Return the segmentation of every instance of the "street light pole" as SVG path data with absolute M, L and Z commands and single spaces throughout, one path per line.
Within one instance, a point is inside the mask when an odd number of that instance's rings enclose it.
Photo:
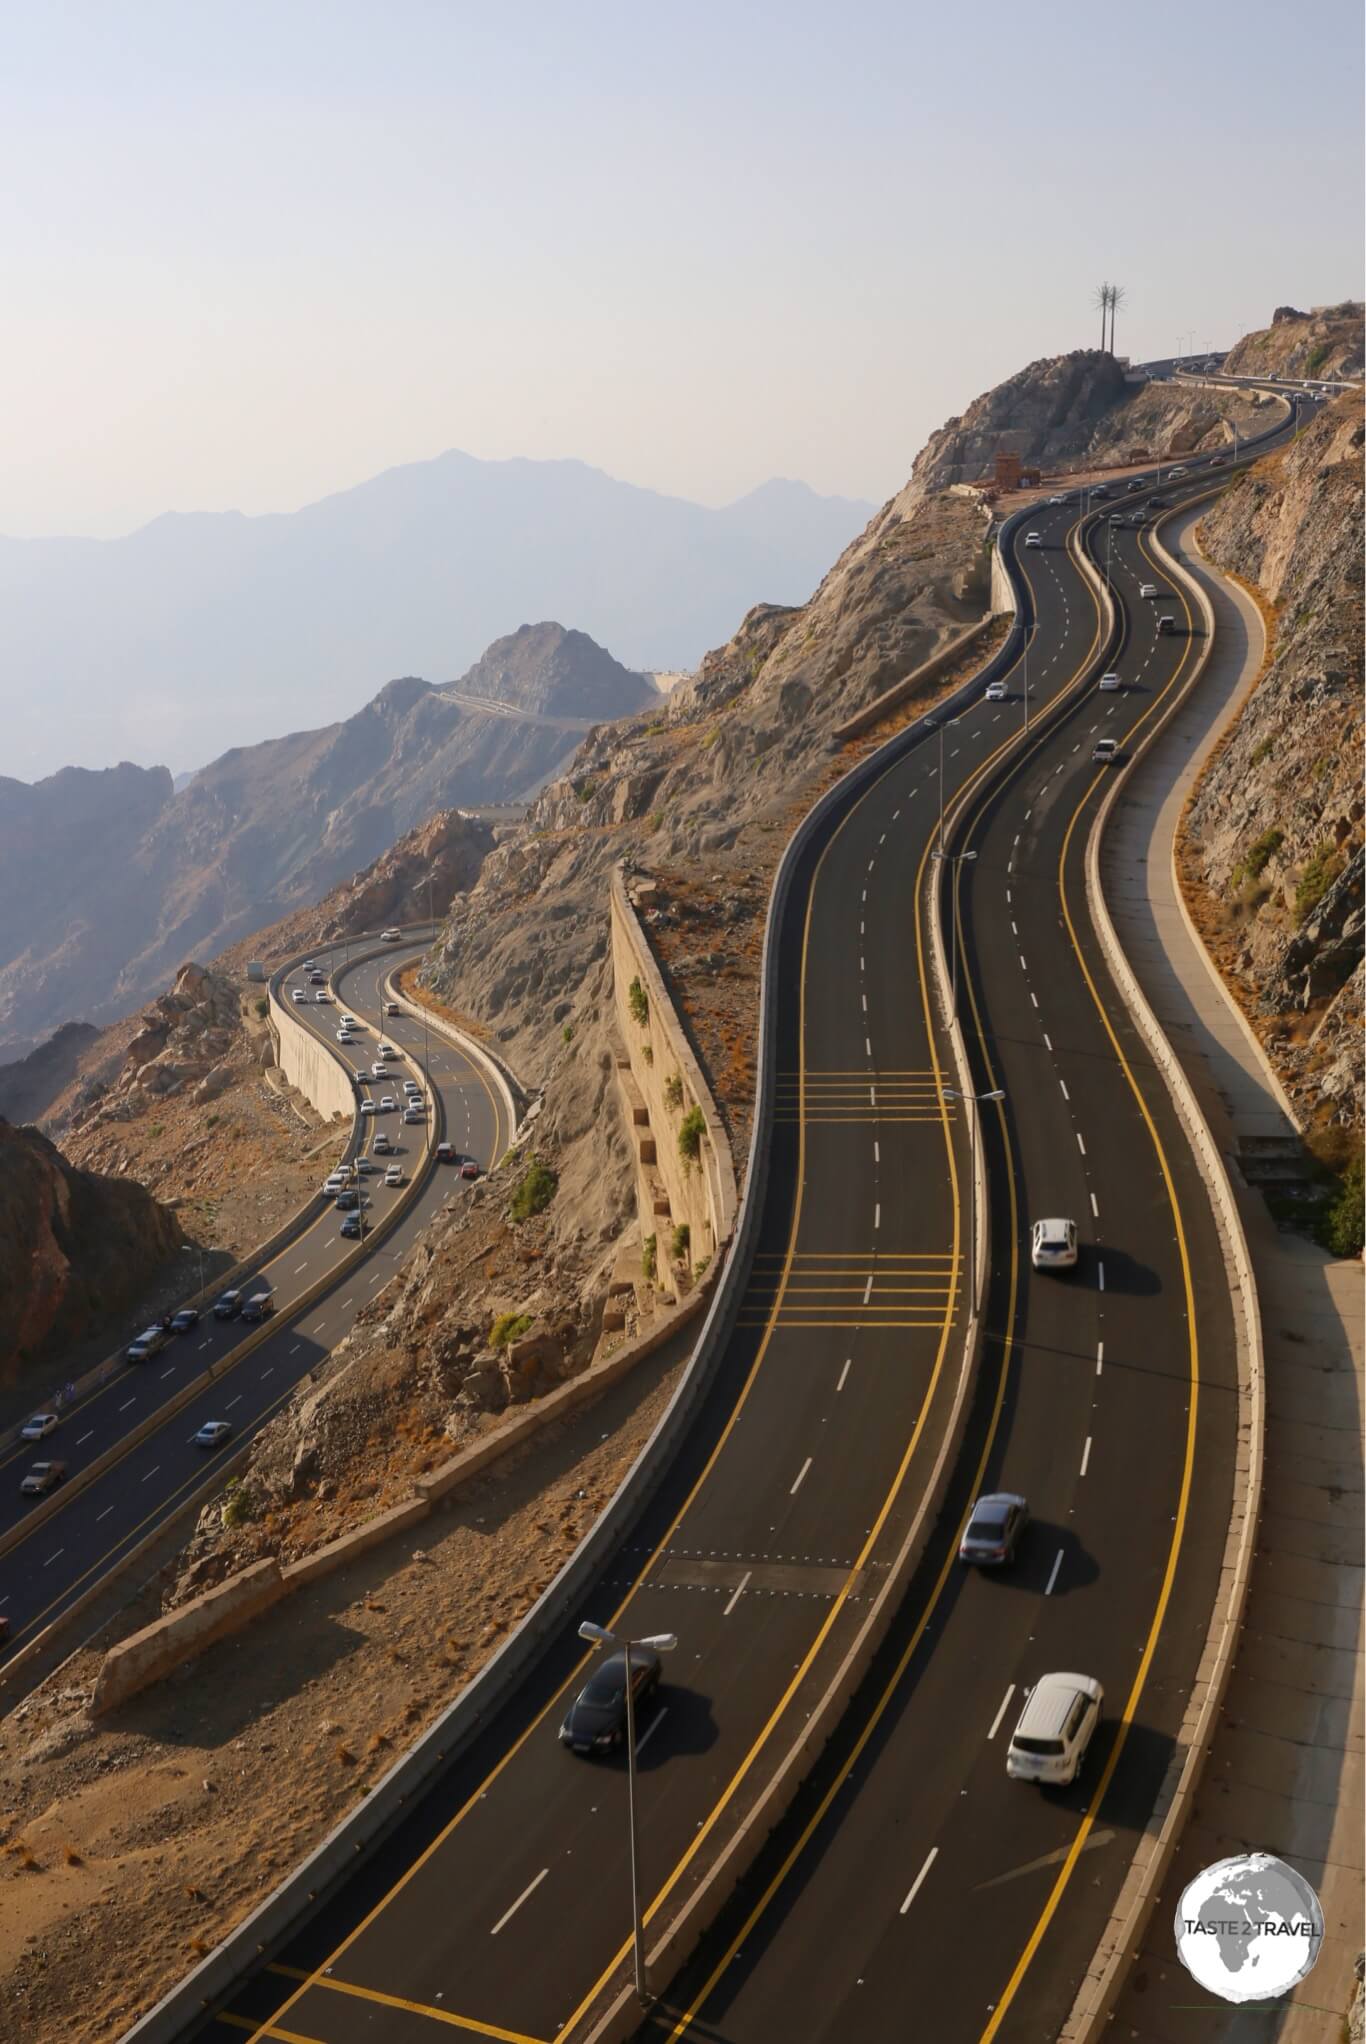
M 579 1636 L 594 1645 L 622 1645 L 625 1663 L 628 1776 L 628 1816 L 630 1835 L 630 1861 L 632 1900 L 635 1991 L 641 2006 L 648 2006 L 650 1998 L 645 1963 L 639 1867 L 636 1780 L 636 1751 L 634 1697 L 631 1676 L 631 1649 L 637 1647 L 656 1653 L 672 1651 L 677 1647 L 677 1635 L 663 1634 L 619 1640 L 612 1631 L 585 1620 L 578 1627 Z
M 950 900 L 951 974 L 951 1018 L 956 1019 L 956 1001 L 957 979 L 956 963 L 957 953 L 957 923 L 956 904 L 958 875 L 956 870 L 962 863 L 974 861 L 978 855 L 975 850 L 968 850 L 959 854 L 947 856 L 947 863 L 955 869 L 952 877 Z M 936 849 L 933 856 L 936 861 L 945 862 L 946 856 L 942 849 Z
M 977 1112 L 970 1116 L 970 1150 L 972 1185 L 969 1202 L 970 1224 L 970 1264 L 971 1282 L 975 1291 L 977 1256 L 976 1215 L 977 1142 Z M 998 1101 L 1005 1097 L 1003 1088 L 977 1094 L 960 1092 L 950 1088 L 944 1088 L 944 1098 L 966 1105 L 971 1104 L 976 1111 L 984 1103 Z
M 1037 622 L 1026 627 L 1024 643 L 1023 659 L 1024 725 L 1024 733 L 1027 738 L 1029 727 L 1030 688 L 1029 677 L 1029 651 L 1033 636 L 1037 628 Z

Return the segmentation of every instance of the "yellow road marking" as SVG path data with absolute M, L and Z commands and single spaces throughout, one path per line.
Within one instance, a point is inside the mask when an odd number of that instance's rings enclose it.
M 325 1977 L 310 1981 L 316 1987 L 379 2005 L 403 2010 L 480 2037 L 498 2040 L 498 2044 L 545 2044 L 545 2040 L 537 2039 L 524 2032 L 514 2030 L 441 2008 L 437 2006 L 361 1986 L 331 1977 Z M 259 2034 L 280 2034 L 267 2031 Z
M 254 2020 L 225 2011 L 218 2011 L 213 2020 L 239 2030 L 252 2031 L 258 2036 L 279 2040 L 279 2044 L 323 2044 L 321 2040 L 294 2031 L 272 2026 L 261 2029 L 256 2028 Z

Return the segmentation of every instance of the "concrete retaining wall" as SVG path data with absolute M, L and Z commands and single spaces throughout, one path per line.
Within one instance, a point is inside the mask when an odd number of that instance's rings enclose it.
M 279 1600 L 286 1592 L 278 1562 L 268 1558 L 233 1576 L 116 1645 L 106 1655 L 95 1685 L 90 1709 L 93 1716 L 99 1716 L 173 1670 L 176 1666 L 247 1623 L 250 1619 Z
M 737 1204 L 736 1182 L 731 1148 L 711 1093 L 662 977 L 631 897 L 633 888 L 619 868 L 612 872 L 609 909 L 617 1030 L 628 1057 L 630 1086 L 625 1086 L 626 1104 L 634 1109 L 631 1087 L 647 1112 L 642 1125 L 633 1112 L 627 1119 L 635 1157 L 641 1237 L 657 1238 L 657 1277 L 662 1290 L 673 1293 L 670 1240 L 674 1228 L 687 1226 L 690 1242 L 680 1261 L 689 1267 L 714 1258 L 733 1233 Z M 687 1166 L 679 1150 L 678 1135 L 684 1120 L 695 1106 L 705 1122 L 697 1162 Z M 631 1011 L 631 985 L 638 984 L 647 1004 L 647 1021 L 642 1025 Z M 667 1097 L 670 1086 L 678 1090 L 676 1103 Z

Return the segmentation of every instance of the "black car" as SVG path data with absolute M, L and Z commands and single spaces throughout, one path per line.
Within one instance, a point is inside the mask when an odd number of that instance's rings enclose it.
M 978 1499 L 959 1547 L 959 1559 L 965 1562 L 987 1565 L 1008 1564 L 1014 1560 L 1019 1539 L 1029 1519 L 1028 1503 L 1023 1497 L 1012 1494 L 994 1494 Z
M 231 1289 L 224 1292 L 216 1301 L 213 1308 L 214 1318 L 221 1320 L 229 1320 L 239 1315 L 243 1304 L 243 1293 L 237 1289 Z
M 344 1189 L 336 1194 L 334 1203 L 336 1208 L 341 1211 L 354 1211 L 359 1207 L 360 1201 L 359 1193 L 353 1189 Z
M 197 1325 L 200 1317 L 198 1309 L 187 1307 L 173 1315 L 170 1322 L 170 1329 L 173 1333 L 180 1334 L 190 1331 Z
M 587 1684 L 572 1702 L 560 1728 L 559 1737 L 563 1743 L 578 1753 L 604 1752 L 623 1745 L 626 1734 L 626 1709 L 625 1652 L 620 1650 L 607 1656 L 595 1669 Z M 648 1649 L 637 1647 L 631 1653 L 632 1684 L 636 1710 L 654 1693 L 660 1680 L 661 1664 L 658 1656 Z
M 363 1231 L 363 1216 L 358 1212 L 351 1212 L 346 1215 L 341 1225 L 340 1234 L 347 1238 L 356 1238 L 361 1236 Z
M 1146 500 L 1148 510 L 1153 511 L 1168 508 L 1168 500 L 1158 496 L 1153 496 Z

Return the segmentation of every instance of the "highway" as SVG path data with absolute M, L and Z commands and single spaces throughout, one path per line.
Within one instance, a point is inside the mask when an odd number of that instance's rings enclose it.
M 978 1081 L 1007 1089 L 1005 1112 L 986 1122 L 994 1249 L 985 1356 L 957 1502 L 889 1647 L 892 1688 L 874 1725 L 872 1687 L 849 1716 L 875 1780 L 859 1845 L 847 1801 L 764 1909 L 771 1860 L 678 1986 L 650 2032 L 762 2038 L 899 2034 L 911 1981 L 939 2036 L 978 2036 L 1008 2000 L 1032 2036 L 1090 1950 L 1165 1755 L 1185 1671 L 1209 1616 L 1210 1526 L 1225 1524 L 1232 1438 L 1228 1319 L 1202 1275 L 1219 1271 L 1207 1211 L 1150 1075 L 1140 1069 L 1082 928 L 1077 860 L 1099 779 L 1088 750 L 1100 730 L 1128 731 L 1187 641 L 1135 642 L 1134 691 L 1041 715 L 1098 668 L 1100 612 L 1062 546 L 1076 511 L 1060 505 L 1032 520 L 1046 544 L 1021 556 L 1039 629 L 1029 658 L 1035 733 L 1024 747 L 1022 671 L 1004 703 L 978 700 L 939 736 L 908 741 L 805 859 L 779 953 L 779 1125 L 762 1233 L 735 1330 L 695 1428 L 640 1524 L 516 1697 L 377 1854 L 208 2026 L 215 2035 L 408 2039 L 442 2028 L 524 2044 L 577 2033 L 621 1969 L 630 1917 L 622 1767 L 574 1760 L 557 1743 L 557 1721 L 590 1663 L 573 1636 L 576 1618 L 678 1636 L 656 1707 L 639 1728 L 646 1921 L 694 1881 L 704 1853 L 729 1836 L 813 1699 L 814 1671 L 846 1645 L 890 1539 L 908 1520 L 943 1424 L 962 1343 L 964 1127 L 944 1096 L 946 1053 L 928 995 L 925 934 L 916 906 L 937 835 L 941 787 L 974 792 L 960 845 L 979 854 L 961 898 L 963 990 Z M 1100 1673 L 1110 1698 L 1092 1769 L 1079 1792 L 1043 1795 L 1005 1782 L 1001 1746 L 1022 1686 L 1049 1665 Z M 1012 1579 L 965 1578 L 943 1558 L 972 1490 L 1003 1475 L 1032 1496 L 1037 1524 Z M 1061 1210 L 1078 1218 L 1087 1250 L 1075 1279 L 1033 1280 L 1022 1252 L 1028 1219 Z M 1066 1869 L 1065 1951 L 1031 1973 L 1040 1906 L 1035 1874 Z M 981 1911 L 970 1994 L 942 1962 L 966 1907 Z M 1116 1760 L 1105 1826 L 1088 1819 L 1086 1796 Z M 832 1792 L 858 1797 L 861 1769 Z M 1197 1399 L 1190 1330 L 1201 1342 Z
M 0 1557 L 0 1608 L 11 1620 L 10 1651 L 23 1646 L 161 1525 L 212 1472 L 210 1456 L 194 1445 L 193 1434 L 209 1418 L 232 1425 L 231 1454 L 248 1442 L 350 1329 L 356 1311 L 396 1271 L 426 1224 L 462 1183 L 456 1173 L 438 1166 L 396 1225 L 368 1256 L 298 1315 L 290 1308 L 358 1247 L 340 1236 L 340 1216 L 330 1204 L 254 1274 L 238 1282 L 243 1295 L 269 1288 L 277 1301 L 272 1333 L 240 1361 L 231 1360 L 253 1329 L 205 1314 L 197 1327 L 142 1365 L 129 1366 L 73 1407 L 46 1441 L 9 1449 L 0 1463 L 0 1537 L 20 1526 L 37 1501 L 19 1496 L 19 1478 L 39 1458 L 62 1458 L 73 1475 L 132 1436 L 193 1377 L 215 1367 L 215 1381 L 120 1455 L 84 1488 L 56 1493 L 59 1508 Z M 354 1070 L 374 1061 L 384 974 L 425 948 L 408 944 L 352 966 L 319 951 L 318 963 L 336 967 L 335 999 L 300 1006 L 297 1013 Z M 450 1141 L 486 1166 L 502 1154 L 510 1135 L 500 1098 L 479 1069 L 443 1039 L 430 1037 L 431 1075 Z M 385 1128 L 407 1177 L 423 1163 L 424 1130 L 391 1114 L 365 1118 L 362 1140 L 368 1152 L 376 1127 Z M 398 1093 L 405 1075 L 421 1077 L 425 1033 L 419 1019 L 389 1018 L 383 1028 L 402 1055 L 396 1080 L 372 1091 Z M 402 1194 L 384 1186 L 381 1168 L 365 1180 L 371 1221 Z M 349 1053 L 335 1043 L 337 1017 L 348 1004 L 365 1028 Z M 348 1151 L 351 1129 L 337 1129 L 336 1158 Z M 330 1166 L 319 1160 L 319 1184 Z

